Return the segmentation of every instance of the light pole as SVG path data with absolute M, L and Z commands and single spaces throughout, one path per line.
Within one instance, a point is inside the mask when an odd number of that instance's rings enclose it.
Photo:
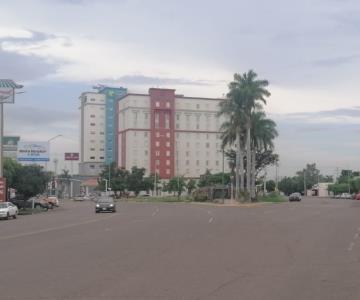
M 105 191 L 107 194 L 108 186 L 108 180 L 104 178 L 103 181 L 105 181 Z
M 304 187 L 304 196 L 308 195 L 307 194 L 306 189 L 306 169 L 304 169 L 303 173 Z
M 0 119 L 1 117 L 0 124 L 0 177 L 3 177 L 3 147 L 4 125 L 4 119 L 3 104 L 5 103 L 9 103 L 13 104 L 15 100 L 15 89 L 19 89 L 23 87 L 24 86 L 16 84 L 13 80 L 7 79 L 0 79 Z
M 47 140 L 47 142 L 49 145 L 49 161 L 50 159 L 50 142 L 55 139 L 59 137 L 60 137 L 64 136 L 61 134 L 57 134 L 59 135 L 54 136 L 51 138 Z M 45 163 L 45 169 L 47 172 L 47 160 Z

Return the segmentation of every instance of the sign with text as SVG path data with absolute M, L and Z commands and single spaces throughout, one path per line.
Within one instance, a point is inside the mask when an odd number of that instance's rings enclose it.
M 0 90 L 0 103 L 14 103 L 14 90 L 13 88 L 9 88 L 1 87 Z
M 79 160 L 79 153 L 65 153 L 65 160 L 68 161 L 75 161 Z
M 6 202 L 6 178 L 4 177 L 0 177 L 0 202 Z
M 20 161 L 45 162 L 49 161 L 49 143 L 47 142 L 18 142 L 17 156 L 17 160 Z

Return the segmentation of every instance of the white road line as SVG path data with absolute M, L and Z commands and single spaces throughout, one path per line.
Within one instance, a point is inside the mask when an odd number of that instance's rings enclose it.
M 152 214 L 153 218 L 159 211 L 159 208 L 157 208 Z
M 214 217 L 212 217 L 209 219 L 209 223 L 212 223 L 214 219 Z
M 116 214 L 113 214 L 106 218 L 96 219 L 87 220 L 82 222 L 69 224 L 57 227 L 52 227 L 39 230 L 35 231 L 32 231 L 24 233 L 5 236 L 0 237 L 0 240 L 6 240 L 16 238 L 24 237 L 53 231 L 65 229 L 78 226 L 97 222 L 107 220 L 111 218 L 116 216 Z
M 354 242 L 351 242 L 348 248 L 348 251 L 352 251 L 353 248 L 355 244 Z

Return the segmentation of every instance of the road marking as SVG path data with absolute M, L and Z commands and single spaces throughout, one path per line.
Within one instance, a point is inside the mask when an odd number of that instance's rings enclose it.
M 209 223 L 213 223 L 212 222 L 214 219 L 214 217 L 212 217 L 209 219 Z
M 353 248 L 355 244 L 354 242 L 351 242 L 349 246 L 348 251 L 352 251 Z
M 152 217 L 153 217 L 159 212 L 159 208 L 158 208 L 152 213 Z
M 35 231 L 31 231 L 26 233 L 23 233 L 0 237 L 0 241 L 2 240 L 6 240 L 16 238 L 24 237 L 38 234 L 43 233 L 59 230 L 66 229 L 78 226 L 97 222 L 110 219 L 111 218 L 116 216 L 116 214 L 113 214 L 105 218 L 88 220 L 81 222 L 77 223 L 73 223 L 57 227 L 52 227 Z

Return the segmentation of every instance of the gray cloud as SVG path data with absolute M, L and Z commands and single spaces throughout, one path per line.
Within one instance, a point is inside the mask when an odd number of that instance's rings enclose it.
M 317 120 L 318 118 L 331 117 L 359 117 L 359 123 L 360 121 L 360 105 L 359 107 L 343 108 L 331 110 L 318 111 L 314 112 L 308 112 L 292 113 L 284 115 L 286 117 L 290 119 L 291 118 L 301 118 Z
M 324 59 L 316 60 L 313 63 L 314 66 L 321 67 L 334 67 L 346 64 L 350 64 L 355 62 L 359 60 L 360 56 L 359 54 L 354 55 L 342 56 L 341 56 Z
M 34 56 L 21 55 L 19 54 L 8 52 L 3 51 L 0 46 L 0 78 L 12 78 L 18 81 L 33 80 L 56 72 L 57 66 L 46 61 L 45 59 Z
M 205 86 L 209 86 L 219 82 L 215 82 L 207 80 L 190 80 L 183 78 L 168 78 L 154 77 L 142 75 L 127 75 L 116 78 L 110 79 L 105 79 L 101 81 L 108 83 L 119 83 L 123 85 L 148 85 L 152 86 L 157 85 L 188 85 Z

